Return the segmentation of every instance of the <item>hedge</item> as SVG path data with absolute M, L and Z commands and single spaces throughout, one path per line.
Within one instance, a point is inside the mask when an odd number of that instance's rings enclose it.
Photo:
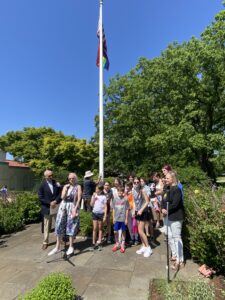
M 31 291 L 29 292 L 24 296 L 20 296 L 19 299 L 20 300 L 72 300 L 76 299 L 76 290 L 72 285 L 72 278 L 65 274 L 60 272 L 55 272 L 57 273 L 52 273 L 47 276 L 39 282 L 37 286 Z
M 197 261 L 201 263 L 205 263 L 217 270 L 225 273 L 225 204 L 224 200 L 225 194 L 225 190 L 221 188 L 215 191 L 213 191 L 209 188 L 205 186 L 199 186 L 194 188 L 192 187 L 186 188 L 184 201 L 186 216 L 186 231 L 184 237 L 188 235 L 189 246 L 192 257 Z
M 6 202 L 0 202 L 0 234 L 7 233 L 15 232 L 23 228 L 25 224 L 36 222 L 40 220 L 40 204 L 37 195 L 31 192 L 24 192 L 16 194 L 16 200 L 10 203 Z

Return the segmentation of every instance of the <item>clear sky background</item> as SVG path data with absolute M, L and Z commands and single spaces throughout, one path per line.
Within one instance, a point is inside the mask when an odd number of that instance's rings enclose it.
M 89 140 L 95 131 L 94 117 L 98 112 L 98 69 L 95 65 L 98 41 L 96 35 L 99 12 L 99 0 L 0 0 L 0 103 L 1 107 L 0 122 L 0 136 L 11 130 L 21 130 L 25 127 L 35 127 L 48 126 L 61 131 L 66 134 Z M 193 36 L 199 37 L 204 30 L 213 20 L 215 15 L 224 8 L 221 0 L 104 0 L 103 19 L 108 48 L 108 54 L 110 62 L 110 70 L 104 72 L 105 83 L 117 73 L 122 75 L 128 72 L 137 64 L 140 57 L 152 58 L 160 55 L 169 43 L 187 41 Z

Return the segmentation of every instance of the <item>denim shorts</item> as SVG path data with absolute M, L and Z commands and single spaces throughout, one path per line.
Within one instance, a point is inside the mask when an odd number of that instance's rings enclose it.
M 92 219 L 96 221 L 102 221 L 104 216 L 104 214 L 96 213 L 92 212 Z
M 118 230 L 122 229 L 122 231 L 126 231 L 126 227 L 125 222 L 115 222 L 114 227 L 114 231 L 118 231 Z

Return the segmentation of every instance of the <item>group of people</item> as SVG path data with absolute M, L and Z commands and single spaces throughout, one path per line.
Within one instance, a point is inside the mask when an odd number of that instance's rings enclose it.
M 161 232 L 166 226 L 167 230 L 163 232 L 168 233 L 168 237 L 171 253 L 172 268 L 177 269 L 184 265 L 183 246 L 181 235 L 182 225 L 184 217 L 184 208 L 183 189 L 181 183 L 178 181 L 176 172 L 172 170 L 171 165 L 165 165 L 162 169 L 163 177 L 158 173 L 153 173 L 148 181 L 144 178 L 130 175 L 125 183 L 119 178 L 115 178 L 112 188 L 110 182 L 99 182 L 95 183 L 92 179 L 93 173 L 90 171 L 85 172 L 83 188 L 78 184 L 78 179 L 76 173 L 70 173 L 68 176 L 69 183 L 64 185 L 63 188 L 53 179 L 53 174 L 51 170 L 46 170 L 44 174 L 45 179 L 41 185 L 38 192 L 42 207 L 43 222 L 44 232 L 43 249 L 48 248 L 49 234 L 52 218 L 56 218 L 55 223 L 56 245 L 47 255 L 52 255 L 59 252 L 62 237 L 66 235 L 69 236 L 69 247 L 66 254 L 71 255 L 74 251 L 73 245 L 74 239 L 79 231 L 79 226 L 80 222 L 79 213 L 82 201 L 84 210 L 91 212 L 93 221 L 92 250 L 97 249 L 102 250 L 103 234 L 103 224 L 106 223 L 107 229 L 107 243 L 111 243 L 111 231 L 113 222 L 114 240 L 115 242 L 112 248 L 113 252 L 118 251 L 125 252 L 127 242 L 133 245 L 137 245 L 141 241 L 141 247 L 135 252 L 147 258 L 153 253 L 149 242 L 154 241 L 154 229 L 160 227 Z M 55 207 L 59 205 L 57 215 L 55 212 Z

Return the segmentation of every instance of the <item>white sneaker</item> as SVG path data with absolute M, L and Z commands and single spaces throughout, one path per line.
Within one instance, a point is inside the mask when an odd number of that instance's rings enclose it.
M 143 254 L 145 252 L 146 248 L 147 247 L 143 246 L 138 250 L 137 249 L 136 254 Z
M 148 247 L 146 247 L 144 253 L 144 255 L 143 256 L 147 258 L 148 257 L 152 254 L 152 250 L 150 246 Z
M 157 229 L 162 233 L 165 233 L 165 226 L 164 226 L 160 228 Z
M 56 248 L 54 248 L 48 253 L 48 257 L 49 256 L 59 253 L 61 250 L 55 247 Z
M 74 248 L 73 247 L 69 247 L 66 253 L 67 256 L 73 254 L 74 250 Z

